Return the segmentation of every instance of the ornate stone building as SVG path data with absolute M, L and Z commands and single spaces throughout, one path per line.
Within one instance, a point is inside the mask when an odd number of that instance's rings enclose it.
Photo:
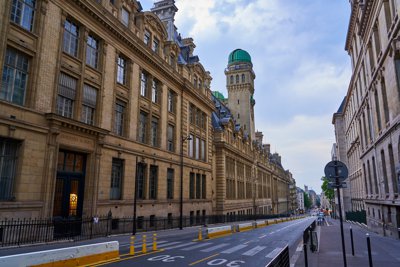
M 347 93 L 342 113 L 344 120 L 343 132 L 345 137 L 345 151 L 348 160 L 351 190 L 352 205 L 354 210 L 366 209 L 368 227 L 381 234 L 399 238 L 400 216 L 400 202 L 399 198 L 400 184 L 400 57 L 399 31 L 400 27 L 398 0 L 366 0 L 364 1 L 350 1 L 351 7 L 351 14 L 345 48 L 351 58 L 353 72 Z
M 280 156 L 276 154 L 270 154 L 270 144 L 263 144 L 263 133 L 255 131 L 254 109 L 255 101 L 253 97 L 255 76 L 250 55 L 244 50 L 236 49 L 229 55 L 228 66 L 225 71 L 228 94 L 227 100 L 220 92 L 213 92 L 213 98 L 216 110 L 212 115 L 212 121 L 214 129 L 213 157 L 214 183 L 216 198 L 212 200 L 216 214 L 243 215 L 258 214 L 287 213 L 291 208 L 291 199 L 288 185 L 294 182 L 290 172 L 283 169 Z
M 183 179 L 183 216 L 212 214 L 212 137 L 211 114 L 214 108 L 209 87 L 211 78 L 193 53 L 195 46 L 191 38 L 181 38 L 173 24 L 176 7 L 173 1 L 157 1 L 152 12 L 143 12 L 139 1 L 131 0 L 68 0 L 38 0 L 34 1 L 6 0 L 0 6 L 0 29 L 2 37 L 0 43 L 0 71 L 2 75 L 0 96 L 0 218 L 67 217 L 85 217 L 107 214 L 110 210 L 115 217 L 132 216 L 133 210 L 135 179 L 137 184 L 137 212 L 139 217 L 150 218 L 179 216 L 181 170 Z

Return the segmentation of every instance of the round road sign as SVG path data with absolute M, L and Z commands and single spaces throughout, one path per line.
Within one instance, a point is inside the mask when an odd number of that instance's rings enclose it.
M 331 161 L 326 165 L 324 171 L 325 173 L 325 177 L 331 180 L 335 180 L 337 178 L 342 181 L 346 179 L 348 176 L 348 171 L 347 167 L 343 162 L 339 161 Z

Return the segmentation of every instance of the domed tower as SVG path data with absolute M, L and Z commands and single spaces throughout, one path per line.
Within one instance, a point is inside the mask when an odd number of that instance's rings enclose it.
M 228 61 L 228 65 L 225 71 L 228 96 L 228 106 L 236 120 L 242 127 L 245 133 L 249 135 L 255 141 L 254 105 L 255 105 L 255 101 L 253 97 L 254 91 L 254 83 L 255 75 L 253 69 L 253 67 L 249 53 L 241 49 L 237 49 L 230 53 Z

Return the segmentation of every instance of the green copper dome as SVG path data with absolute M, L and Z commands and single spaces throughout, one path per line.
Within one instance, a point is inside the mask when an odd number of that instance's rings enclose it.
M 245 62 L 252 63 L 251 61 L 251 57 L 247 51 L 241 49 L 237 49 L 230 53 L 229 58 L 228 64 L 230 64 L 238 62 Z
M 213 91 L 212 93 L 214 96 L 215 97 L 221 101 L 224 101 L 225 99 L 224 95 L 221 93 L 217 91 Z

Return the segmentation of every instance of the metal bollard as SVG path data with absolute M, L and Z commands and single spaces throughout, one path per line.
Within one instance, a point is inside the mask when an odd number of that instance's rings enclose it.
M 146 239 L 146 235 L 143 235 L 142 238 L 142 251 L 143 255 L 145 253 L 147 253 L 147 248 Z
M 199 241 L 203 240 L 202 239 L 202 229 L 203 228 L 199 227 L 198 238 Z
M 354 248 L 353 233 L 351 225 L 350 227 L 350 231 L 351 243 L 352 254 L 354 257 L 355 252 L 354 254 Z
M 366 234 L 367 240 L 368 255 L 369 261 L 369 267 L 373 267 L 372 259 L 371 250 L 370 238 L 368 233 Z
M 133 255 L 135 254 L 134 241 L 135 243 L 135 236 L 131 236 L 130 243 L 130 253 L 128 254 Z
M 157 249 L 157 238 L 155 232 L 153 235 L 153 251 L 156 251 Z

